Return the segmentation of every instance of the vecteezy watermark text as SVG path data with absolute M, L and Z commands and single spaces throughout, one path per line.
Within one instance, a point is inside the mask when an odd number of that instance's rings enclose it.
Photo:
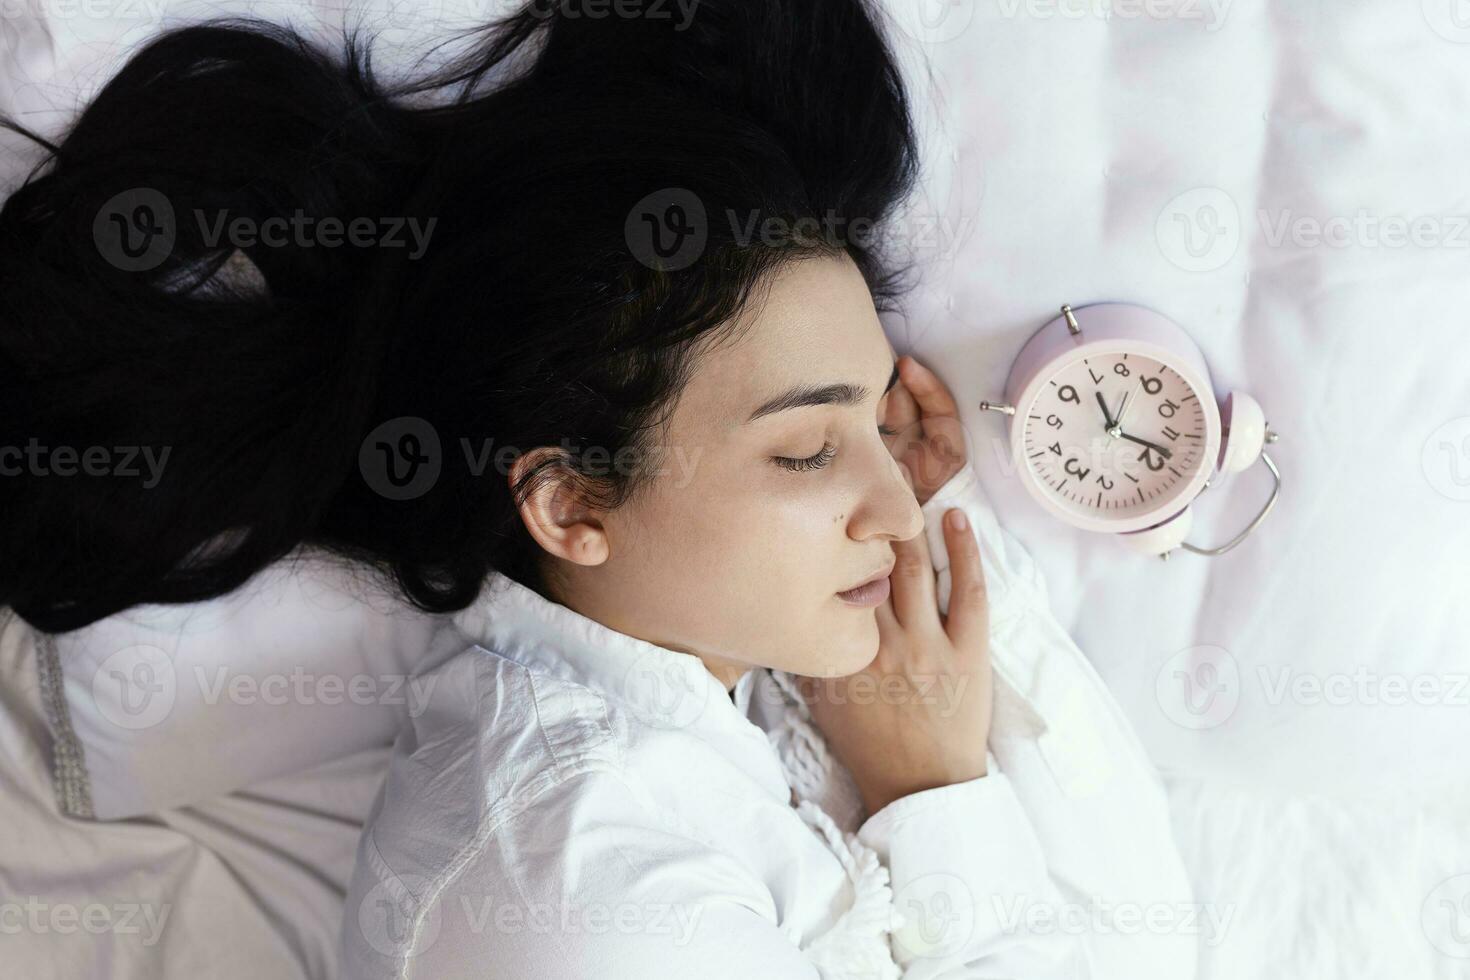
M 352 247 L 356 248 L 409 249 L 408 258 L 415 261 L 424 255 L 438 219 L 409 216 L 315 216 L 298 207 L 289 215 L 273 215 L 262 220 L 225 209 L 211 213 L 199 208 L 192 211 L 200 240 L 211 250 L 228 246 L 238 249 L 297 247 L 301 249 Z M 134 187 L 111 196 L 98 210 L 93 221 L 93 241 L 101 257 L 115 268 L 127 272 L 146 272 L 157 268 L 170 259 L 179 240 L 180 225 L 172 199 L 156 188 Z
M 358 217 L 347 220 L 332 216 L 317 218 L 297 208 L 289 218 L 276 216 L 259 221 L 246 217 L 231 217 L 229 211 L 222 211 L 211 218 L 198 208 L 194 212 L 202 240 L 210 248 L 218 248 L 223 240 L 236 248 L 252 248 L 258 245 L 279 249 L 290 245 L 301 248 L 336 248 L 345 244 L 358 248 L 401 248 L 413 244 L 407 258 L 414 261 L 422 257 L 438 219 L 432 217 L 421 223 L 417 217 Z
M 95 935 L 141 936 L 140 945 L 150 947 L 157 943 L 173 907 L 169 902 L 158 905 L 134 902 L 114 903 L 91 902 L 83 904 L 45 901 L 32 894 L 23 901 L 11 900 L 0 901 L 0 935 L 49 934 L 69 935 L 80 931 Z
M 0 477 L 27 475 L 40 477 L 107 476 L 130 478 L 144 476 L 143 487 L 150 490 L 158 485 L 173 447 L 131 446 L 47 446 L 33 436 L 24 446 L 0 446 Z

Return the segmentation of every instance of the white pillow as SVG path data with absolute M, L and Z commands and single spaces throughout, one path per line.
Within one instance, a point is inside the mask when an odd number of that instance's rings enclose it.
M 61 809 L 74 816 L 117 819 L 201 801 L 270 778 L 294 773 L 393 740 L 403 720 L 422 710 L 432 690 L 409 675 L 432 662 L 431 646 L 448 619 L 423 613 L 394 598 L 363 572 L 323 558 L 298 555 L 274 565 L 228 596 L 196 604 L 138 607 L 61 636 L 35 635 L 45 700 L 54 742 L 54 775 Z M 447 635 L 446 653 L 456 647 Z

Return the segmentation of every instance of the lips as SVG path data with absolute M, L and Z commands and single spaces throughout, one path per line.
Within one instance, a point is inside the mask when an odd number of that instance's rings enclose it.
M 892 572 L 895 566 L 895 561 L 890 561 L 886 566 L 879 570 L 849 589 L 843 591 L 851 592 L 866 586 L 869 586 L 882 579 L 886 579 Z
M 891 561 L 886 567 L 850 589 L 837 593 L 838 597 L 851 604 L 863 606 L 876 606 L 886 599 L 889 593 L 889 577 L 895 564 Z

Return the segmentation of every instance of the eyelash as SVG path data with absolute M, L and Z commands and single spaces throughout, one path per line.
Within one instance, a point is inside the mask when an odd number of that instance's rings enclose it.
M 806 472 L 824 468 L 835 456 L 835 447 L 828 442 L 818 453 L 810 457 L 803 458 L 771 457 L 777 465 L 794 472 Z M 892 429 L 881 424 L 878 428 L 879 433 L 884 436 L 892 436 L 898 434 L 898 430 Z

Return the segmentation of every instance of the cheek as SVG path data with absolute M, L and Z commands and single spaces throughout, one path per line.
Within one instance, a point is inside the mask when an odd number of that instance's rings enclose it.
M 848 674 L 865 666 L 876 652 L 878 637 L 875 613 L 843 606 L 833 593 L 853 572 L 845 528 L 850 504 L 833 492 L 777 492 L 714 480 L 667 495 L 657 510 L 637 522 L 648 551 L 640 562 L 642 586 L 663 612 L 679 621 L 684 632 L 705 638 L 712 647 L 728 650 L 751 663 L 809 674 Z
M 795 610 L 810 609 L 851 570 L 843 568 L 846 520 L 850 507 L 838 494 L 799 486 L 809 475 L 792 473 L 783 483 L 780 472 L 775 480 L 751 478 L 740 484 L 738 477 L 685 488 L 659 518 L 658 533 L 676 541 L 680 566 L 699 579 L 697 587 L 717 589 L 721 602 L 736 616 L 748 616 L 752 606 L 786 615 Z

